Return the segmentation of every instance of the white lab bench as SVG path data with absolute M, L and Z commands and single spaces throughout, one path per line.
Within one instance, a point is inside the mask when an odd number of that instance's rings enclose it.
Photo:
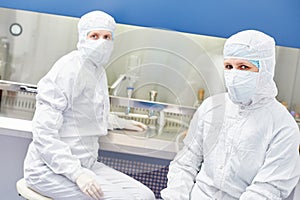
M 20 198 L 17 193 L 15 186 L 16 181 L 23 176 L 23 163 L 27 150 L 28 146 L 32 139 L 31 126 L 31 121 L 13 118 L 4 117 L 0 117 L 0 147 L 1 163 L 0 174 L 1 178 L 0 185 L 0 194 L 5 194 L 5 199 L 16 200 Z M 165 140 L 157 138 L 152 138 L 140 137 L 139 135 L 124 131 L 114 131 L 105 136 L 100 139 L 100 147 L 104 150 L 113 151 L 136 155 L 167 159 L 171 160 L 176 154 L 177 147 L 174 141 Z M 298 183 L 293 200 L 297 200 L 300 199 L 300 183 Z
M 28 146 L 32 140 L 31 121 L 21 119 L 4 117 L 0 117 L 0 147 L 1 163 L 0 174 L 1 178 L 0 185 L 0 194 L 5 194 L 5 199 L 15 200 L 19 199 L 15 186 L 16 181 L 22 177 L 23 177 L 23 163 L 27 150 Z M 131 157 L 142 157 L 142 159 L 148 157 L 153 160 L 154 159 L 168 161 L 173 159 L 176 154 L 177 147 L 174 141 L 170 141 L 165 138 L 148 138 L 141 135 L 147 133 L 142 133 L 127 131 L 110 131 L 107 136 L 102 137 L 99 141 L 101 150 L 106 151 L 120 153 L 124 155 L 131 155 Z M 148 163 L 143 163 L 144 167 Z M 167 165 L 165 161 L 163 165 Z M 157 136 L 160 137 L 167 137 L 165 136 Z

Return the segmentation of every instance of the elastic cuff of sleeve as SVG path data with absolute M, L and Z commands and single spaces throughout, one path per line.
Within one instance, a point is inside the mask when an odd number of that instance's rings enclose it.
M 257 199 L 259 199 L 263 197 L 268 199 L 277 200 L 281 200 L 281 194 L 279 190 L 273 186 L 267 183 L 257 183 L 253 185 L 252 185 L 247 188 L 245 193 L 242 195 L 240 199 L 254 199 L 254 197 Z M 247 198 L 247 197 L 251 197 L 252 198 Z
M 69 179 L 73 182 L 75 183 L 77 179 L 79 176 L 80 175 L 83 173 L 84 173 L 84 171 L 82 167 L 78 168 L 80 169 L 75 170 L 75 171 L 72 175 L 71 173 Z

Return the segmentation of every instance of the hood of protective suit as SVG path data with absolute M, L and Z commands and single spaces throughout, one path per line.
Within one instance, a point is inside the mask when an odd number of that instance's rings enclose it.
M 87 60 L 92 61 L 95 65 L 100 66 L 105 65 L 108 61 L 112 52 L 113 48 L 113 42 L 111 41 L 101 39 L 97 40 L 87 40 L 87 36 L 90 31 L 97 30 L 105 30 L 111 32 L 112 36 L 114 36 L 114 32 L 116 27 L 116 23 L 113 17 L 106 13 L 101 11 L 92 11 L 82 16 L 79 21 L 78 26 L 78 31 L 79 39 L 77 45 L 77 47 L 85 61 Z
M 258 80 L 256 85 L 256 89 L 254 94 L 251 98 L 250 106 L 256 104 L 259 102 L 266 100 L 275 98 L 277 94 L 277 88 L 275 83 L 273 79 L 274 75 L 275 67 L 275 42 L 273 38 L 261 32 L 254 30 L 246 30 L 233 35 L 225 41 L 224 50 L 224 59 L 231 59 L 229 58 L 238 59 L 242 59 L 252 61 L 258 61 L 259 65 L 259 71 Z

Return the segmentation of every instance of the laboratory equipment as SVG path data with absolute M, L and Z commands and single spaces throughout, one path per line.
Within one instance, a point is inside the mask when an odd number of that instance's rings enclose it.
M 127 76 L 127 88 L 126 86 L 128 100 L 131 98 L 134 90 L 135 84 L 137 81 L 139 79 L 141 70 L 140 65 L 141 61 L 139 56 L 135 55 L 130 55 L 128 60 L 126 78 Z M 130 108 L 129 104 L 125 110 L 126 115 L 127 114 L 130 113 Z
M 7 37 L 0 37 L 0 80 L 3 79 L 4 79 L 6 70 L 7 63 L 8 59 L 9 47 L 9 42 Z
M 202 88 L 198 90 L 198 93 L 197 98 L 198 96 L 197 100 L 194 105 L 195 107 L 199 107 L 202 103 L 204 100 L 204 98 L 205 90 Z
M 157 93 L 157 91 L 153 90 L 152 89 L 149 93 L 149 98 L 150 96 L 149 100 L 153 102 L 156 101 Z M 149 112 L 148 116 L 149 114 L 149 117 L 152 117 L 154 114 L 154 110 L 150 109 Z
M 132 96 L 133 91 L 135 86 L 135 84 L 138 80 L 140 76 L 141 72 L 141 66 L 140 68 L 141 61 L 140 57 L 136 55 L 130 55 L 128 59 L 127 70 L 126 76 L 127 78 L 127 94 L 128 98 L 131 98 Z
M 115 96 L 117 95 L 118 89 L 122 81 L 126 80 L 126 75 L 124 74 L 120 74 L 118 79 L 109 87 L 110 93 Z

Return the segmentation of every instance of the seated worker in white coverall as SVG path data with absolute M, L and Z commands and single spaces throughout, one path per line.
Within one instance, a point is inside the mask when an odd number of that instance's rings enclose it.
M 116 24 L 111 16 L 101 11 L 93 11 L 82 16 L 78 24 L 79 39 L 76 50 L 64 56 L 56 62 L 50 71 L 38 82 L 38 93 L 36 97 L 36 110 L 32 121 L 33 133 L 33 140 L 29 147 L 24 163 L 24 177 L 29 187 L 43 195 L 50 197 L 56 200 L 86 200 L 99 199 L 108 200 L 113 199 L 134 200 L 151 200 L 155 199 L 153 192 L 141 183 L 128 176 L 97 161 L 99 144 L 98 143 L 99 137 L 107 134 L 107 129 L 112 127 L 140 130 L 145 128 L 143 124 L 133 121 L 112 117 L 113 123 L 108 128 L 109 102 L 106 74 L 103 66 L 107 63 L 113 49 L 113 35 Z
M 184 146 L 171 163 L 169 167 L 167 188 L 160 192 L 164 200 L 213 200 L 279 200 L 287 198 L 299 180 L 300 165 L 298 149 L 300 136 L 298 126 L 286 108 L 276 100 L 277 88 L 273 80 L 275 65 L 275 42 L 273 38 L 261 32 L 253 30 L 246 30 L 235 34 L 226 41 L 224 47 L 224 77 L 228 93 L 217 94 L 206 99 L 198 109 L 194 115 L 184 142 Z

